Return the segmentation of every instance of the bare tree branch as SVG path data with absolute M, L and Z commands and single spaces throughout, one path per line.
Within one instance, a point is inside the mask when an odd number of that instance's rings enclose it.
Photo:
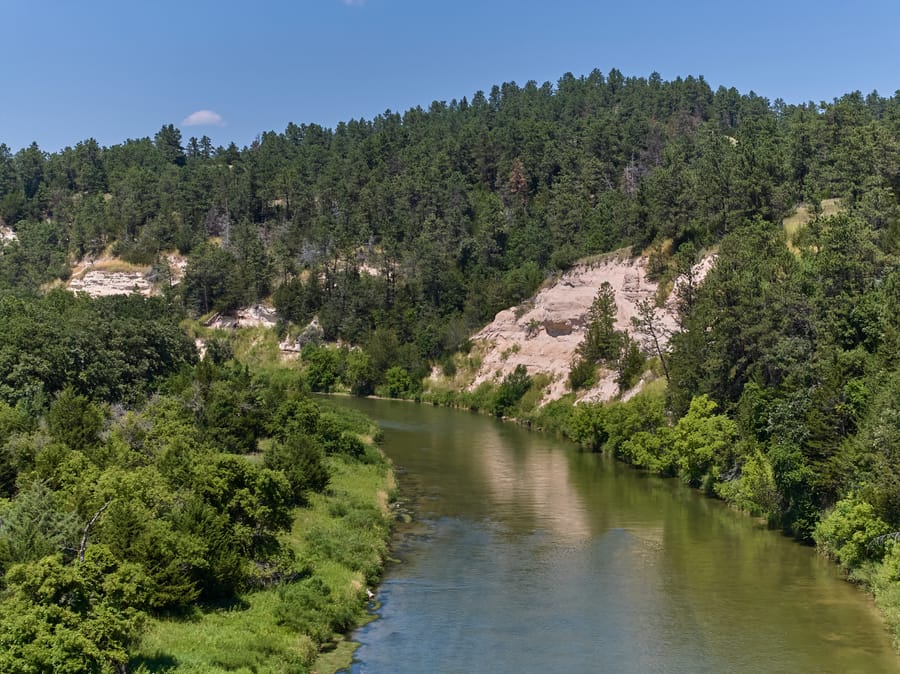
M 110 505 L 114 499 L 110 499 L 97 511 L 87 523 L 84 528 L 83 533 L 77 555 L 80 562 L 83 562 L 88 542 L 88 537 L 90 530 L 97 521 L 101 515 Z

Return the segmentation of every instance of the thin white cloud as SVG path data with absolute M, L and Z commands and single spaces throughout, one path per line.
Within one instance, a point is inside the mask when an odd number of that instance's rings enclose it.
M 366 0 L 341 0 L 345 6 L 356 7 L 361 7 L 366 4 Z
M 214 126 L 221 127 L 225 125 L 224 120 L 221 115 L 211 110 L 197 110 L 191 114 L 182 121 L 182 126 Z

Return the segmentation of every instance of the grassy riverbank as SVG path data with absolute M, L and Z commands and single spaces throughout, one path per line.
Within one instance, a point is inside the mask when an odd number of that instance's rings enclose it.
M 393 475 L 385 459 L 363 464 L 334 457 L 328 459 L 332 482 L 326 493 L 313 495 L 309 507 L 296 510 L 292 530 L 284 538 L 305 577 L 297 582 L 246 594 L 227 606 L 198 609 L 188 616 L 152 620 L 132 665 L 134 671 L 210 674 L 221 672 L 253 672 L 258 674 L 315 671 L 334 671 L 349 664 L 353 649 L 344 644 L 344 633 L 366 619 L 366 589 L 378 581 L 386 553 L 389 532 L 388 503 L 394 488 Z
M 150 618 L 140 644 L 130 662 L 130 671 L 187 674 L 238 672 L 269 674 L 292 672 L 332 672 L 350 665 L 355 646 L 345 638 L 349 631 L 367 620 L 367 590 L 377 584 L 386 558 L 391 527 L 389 504 L 396 490 L 392 468 L 376 443 L 378 431 L 370 419 L 359 413 L 318 401 L 316 407 L 331 425 L 361 442 L 359 452 L 327 454 L 323 460 L 329 483 L 323 492 L 309 492 L 306 504 L 293 510 L 291 528 L 279 537 L 290 571 L 282 584 L 245 592 L 223 605 L 198 605 L 185 614 Z M 194 328 L 207 342 L 223 344 L 254 372 L 255 378 L 287 391 L 303 385 L 295 366 L 280 361 L 275 332 L 259 328 L 226 333 Z M 261 440 L 258 455 L 247 455 L 248 461 L 261 461 L 271 441 Z

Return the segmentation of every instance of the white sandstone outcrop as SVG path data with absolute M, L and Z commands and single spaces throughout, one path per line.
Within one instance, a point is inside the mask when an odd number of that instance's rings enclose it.
M 638 315 L 637 303 L 643 300 L 656 301 L 659 285 L 646 277 L 646 257 L 630 257 L 626 251 L 620 251 L 577 264 L 552 282 L 547 284 L 530 300 L 517 307 L 499 312 L 493 321 L 473 336 L 472 341 L 481 354 L 481 363 L 469 388 L 475 388 L 484 381 L 499 380 L 520 365 L 524 365 L 530 374 L 546 373 L 552 380 L 544 396 L 544 402 L 559 398 L 568 392 L 567 378 L 576 348 L 583 339 L 589 310 L 602 282 L 609 282 L 614 290 L 617 309 L 616 328 L 635 333 L 630 320 Z M 581 393 L 579 400 L 609 400 L 618 393 L 614 372 L 605 372 L 592 389 Z M 670 296 L 663 307 L 657 310 L 658 321 L 666 329 L 673 332 L 677 327 L 674 298 Z M 695 281 L 702 278 L 712 265 L 715 257 L 707 256 L 694 268 Z

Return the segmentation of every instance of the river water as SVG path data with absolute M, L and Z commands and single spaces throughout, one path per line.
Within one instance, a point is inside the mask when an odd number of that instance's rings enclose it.
M 374 417 L 385 431 L 384 450 L 394 463 L 403 504 L 413 512 L 413 523 L 398 528 L 392 556 L 377 595 L 377 618 L 352 636 L 360 644 L 351 673 L 598 672 L 805 672 L 900 672 L 900 661 L 869 597 L 840 578 L 836 568 L 809 549 L 765 528 L 756 521 L 673 481 L 649 476 L 604 457 L 580 451 L 563 441 L 471 413 L 400 402 L 352 399 L 344 402 Z

